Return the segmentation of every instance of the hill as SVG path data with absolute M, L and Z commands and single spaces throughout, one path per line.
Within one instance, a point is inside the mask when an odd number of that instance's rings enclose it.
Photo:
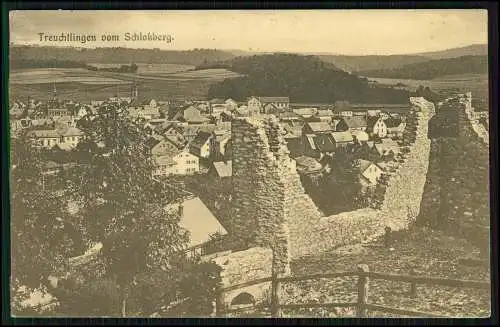
M 316 55 L 322 60 L 326 62 L 331 63 L 343 70 L 350 72 L 355 72 L 376 69 L 390 69 L 413 63 L 428 61 L 427 57 L 415 55 L 395 55 L 381 56 L 377 55 L 357 56 L 333 55 Z
M 422 56 L 431 59 L 446 59 L 459 57 L 466 56 L 488 56 L 488 44 L 475 44 L 471 45 L 462 47 L 448 49 L 440 51 L 417 53 L 416 55 Z
M 404 79 L 427 80 L 442 77 L 447 75 L 468 74 L 488 74 L 488 57 L 484 55 L 479 56 L 464 56 L 455 58 L 431 60 L 427 61 L 405 65 L 391 69 L 380 69 L 363 71 L 357 72 L 361 76 L 387 78 L 399 78 Z
M 210 87 L 208 93 L 208 97 L 229 97 L 239 100 L 243 100 L 254 93 L 263 96 L 290 96 L 292 102 L 317 102 L 332 103 L 338 100 L 344 100 L 361 103 L 406 103 L 408 99 L 408 91 L 398 90 L 388 87 L 370 85 L 366 78 L 360 78 L 339 69 L 332 64 L 326 63 L 315 56 L 306 56 L 280 53 L 254 56 L 240 57 L 216 64 L 216 68 L 225 68 L 243 75 L 237 78 L 225 80 Z M 205 66 L 197 68 L 208 68 Z
M 446 59 L 464 56 L 479 56 L 488 54 L 488 46 L 485 44 L 478 44 L 468 46 L 448 49 L 440 51 L 429 52 L 401 55 L 368 55 L 358 56 L 327 53 L 299 53 L 303 55 L 315 55 L 325 62 L 333 64 L 343 70 L 350 72 L 355 72 L 379 69 L 391 69 L 410 64 L 439 59 Z M 259 53 L 236 50 L 229 50 L 236 56 L 262 55 L 266 53 Z
M 66 47 L 33 46 L 25 45 L 15 45 L 10 47 L 10 54 L 11 62 L 21 61 L 28 62 L 53 60 L 55 59 L 78 62 L 91 63 L 128 63 L 173 64 L 198 65 L 204 62 L 211 62 L 231 59 L 235 57 L 231 52 L 212 49 L 198 49 L 182 51 L 151 49 L 136 49 L 119 47 L 113 48 L 97 48 L 93 49 Z

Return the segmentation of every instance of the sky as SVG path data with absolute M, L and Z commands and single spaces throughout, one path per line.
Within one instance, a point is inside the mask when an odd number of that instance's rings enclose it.
M 406 10 L 276 10 L 158 11 L 108 11 L 59 11 L 55 10 L 17 11 L 10 12 L 10 41 L 17 44 L 30 44 L 60 46 L 105 47 L 158 48 L 168 50 L 184 50 L 196 48 L 225 49 L 270 52 L 277 51 L 311 53 L 327 53 L 351 55 L 373 55 L 406 54 L 441 50 L 475 44 L 488 44 L 487 11 L 458 9 Z M 39 32 L 48 35 L 67 33 L 97 35 L 95 43 L 40 41 Z M 124 41 L 127 33 L 153 33 L 173 36 L 172 42 L 160 41 Z M 101 34 L 118 34 L 120 41 L 101 42 Z

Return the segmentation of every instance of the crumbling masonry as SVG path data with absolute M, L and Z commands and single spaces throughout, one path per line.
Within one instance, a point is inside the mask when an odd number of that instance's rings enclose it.
M 368 242 L 382 235 L 387 225 L 393 230 L 405 229 L 411 221 L 420 215 L 425 184 L 429 184 L 429 158 L 433 151 L 428 135 L 429 121 L 435 114 L 434 105 L 422 98 L 409 98 L 413 106 L 408 116 L 403 138 L 410 150 L 396 171 L 391 173 L 381 209 L 364 208 L 327 217 L 323 217 L 303 188 L 293 160 L 288 155 L 283 130 L 274 116 L 257 116 L 237 118 L 232 121 L 233 176 L 232 219 L 231 224 L 234 241 L 249 249 L 217 258 L 217 262 L 224 262 L 223 282 L 227 285 L 233 281 L 244 282 L 251 278 L 268 277 L 271 271 L 269 267 L 262 267 L 272 261 L 279 274 L 288 274 L 290 260 L 347 245 Z M 471 126 L 471 114 L 464 107 L 459 110 L 466 117 L 462 131 L 464 137 L 476 139 L 478 126 Z M 245 290 L 257 298 L 263 293 L 262 286 L 250 286 Z M 228 305 L 235 294 L 229 294 L 225 300 Z M 274 249 L 274 259 L 271 251 L 265 252 L 265 248 Z M 263 263 L 258 267 L 254 266 L 257 261 Z

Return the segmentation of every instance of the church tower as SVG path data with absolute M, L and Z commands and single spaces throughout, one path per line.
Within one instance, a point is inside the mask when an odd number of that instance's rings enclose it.
M 138 97 L 138 88 L 136 83 L 135 80 L 134 81 L 131 87 L 131 96 L 132 100 L 137 99 Z

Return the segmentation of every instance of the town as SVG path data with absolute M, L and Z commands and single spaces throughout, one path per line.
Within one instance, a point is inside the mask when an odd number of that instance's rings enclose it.
M 10 312 L 17 319 L 52 317 L 198 318 L 312 318 L 489 317 L 492 313 L 490 211 L 490 133 L 488 80 L 489 62 L 485 12 L 471 11 L 462 14 L 403 12 L 371 13 L 373 21 L 355 11 L 299 11 L 291 16 L 279 11 L 223 13 L 133 12 L 48 11 L 37 13 L 14 11 L 10 18 L 8 150 L 9 160 L 10 225 L 4 239 L 10 239 Z M 118 36 L 135 25 L 139 37 L 168 31 L 168 40 L 154 44 L 142 37 L 130 43 Z M 70 31 L 63 40 L 43 39 L 35 31 Z M 78 35 L 103 35 L 84 43 Z
M 149 139 L 146 150 L 157 164 L 156 177 L 175 175 L 208 175 L 220 179 L 231 177 L 232 158 L 231 143 L 231 121 L 233 117 L 268 115 L 276 115 L 286 132 L 285 137 L 291 157 L 297 162 L 297 171 L 308 181 L 315 176 L 337 174 L 335 178 L 341 181 L 346 157 L 352 163 L 357 162 L 357 178 L 364 192 L 376 186 L 379 178 L 384 172 L 394 170 L 405 150 L 402 146 L 405 117 L 410 108 L 410 104 L 392 105 L 377 104 L 371 105 L 340 102 L 333 104 L 290 104 L 290 97 L 271 97 L 249 96 L 247 102 L 239 103 L 231 99 L 218 99 L 181 103 L 158 102 L 154 99 L 140 98 L 138 86 L 133 85 L 128 97 L 111 97 L 102 101 L 92 101 L 87 104 L 58 99 L 55 85 L 52 91 L 52 100 L 44 103 L 31 99 L 24 102 L 16 101 L 11 107 L 11 131 L 13 138 L 23 130 L 36 146 L 58 153 L 71 152 L 85 135 L 79 128 L 82 121 L 91 121 L 94 114 L 106 102 L 118 104 L 126 109 L 129 117 L 140 126 Z M 56 156 L 53 161 L 47 163 L 47 173 L 70 162 L 63 162 L 67 156 Z

